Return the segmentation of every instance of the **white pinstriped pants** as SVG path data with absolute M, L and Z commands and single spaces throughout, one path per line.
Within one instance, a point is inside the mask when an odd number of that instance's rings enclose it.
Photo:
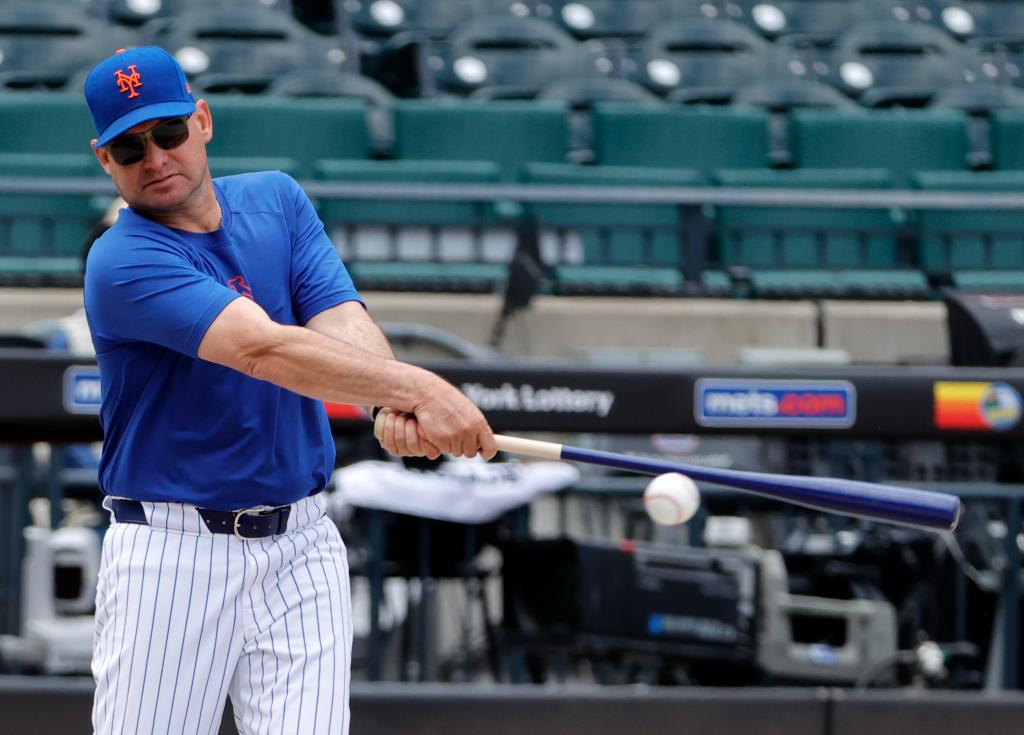
M 349 694 L 352 635 L 349 578 L 344 544 L 333 521 L 324 515 L 326 503 L 323 493 L 294 503 L 284 535 L 244 541 L 231 535 L 210 533 L 193 507 L 177 503 L 143 503 L 150 525 L 113 522 L 105 536 L 99 576 L 92 670 L 97 684 L 92 717 L 95 735 L 213 735 L 219 729 L 226 696 L 230 695 L 239 733 L 246 735 L 345 735 L 349 729 Z

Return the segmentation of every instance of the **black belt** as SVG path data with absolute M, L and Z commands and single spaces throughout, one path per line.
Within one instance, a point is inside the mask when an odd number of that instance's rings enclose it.
M 244 539 L 262 538 L 282 534 L 286 531 L 292 506 L 286 505 L 264 510 L 246 509 L 235 511 L 223 511 L 195 508 L 211 533 L 231 534 Z M 114 497 L 110 502 L 114 517 L 120 523 L 148 524 L 142 502 Z

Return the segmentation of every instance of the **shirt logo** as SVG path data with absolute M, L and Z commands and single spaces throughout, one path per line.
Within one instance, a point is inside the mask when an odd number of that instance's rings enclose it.
M 231 289 L 245 297 L 254 300 L 253 293 L 250 287 L 246 282 L 243 276 L 239 275 L 230 279 L 227 284 Z
M 128 67 L 130 74 L 126 74 L 120 69 L 116 71 L 115 76 L 119 89 L 121 93 L 129 92 L 129 99 L 140 96 L 136 89 L 142 86 L 141 77 L 137 70 L 136 65 L 133 64 Z

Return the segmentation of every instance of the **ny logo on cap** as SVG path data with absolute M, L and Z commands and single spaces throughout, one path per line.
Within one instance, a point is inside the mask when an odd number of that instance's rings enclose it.
M 142 86 L 141 78 L 134 64 L 127 67 L 131 74 L 126 74 L 120 69 L 116 71 L 115 76 L 119 89 L 121 93 L 129 92 L 129 99 L 140 96 L 136 89 Z

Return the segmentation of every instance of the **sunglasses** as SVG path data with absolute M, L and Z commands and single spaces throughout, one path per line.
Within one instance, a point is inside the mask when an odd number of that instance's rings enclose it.
M 171 150 L 183 144 L 189 137 L 188 116 L 167 119 L 142 133 L 134 134 L 124 134 L 111 141 L 106 147 L 112 159 L 119 165 L 124 166 L 134 164 L 144 160 L 146 149 L 146 141 L 151 139 L 154 144 L 164 150 Z

